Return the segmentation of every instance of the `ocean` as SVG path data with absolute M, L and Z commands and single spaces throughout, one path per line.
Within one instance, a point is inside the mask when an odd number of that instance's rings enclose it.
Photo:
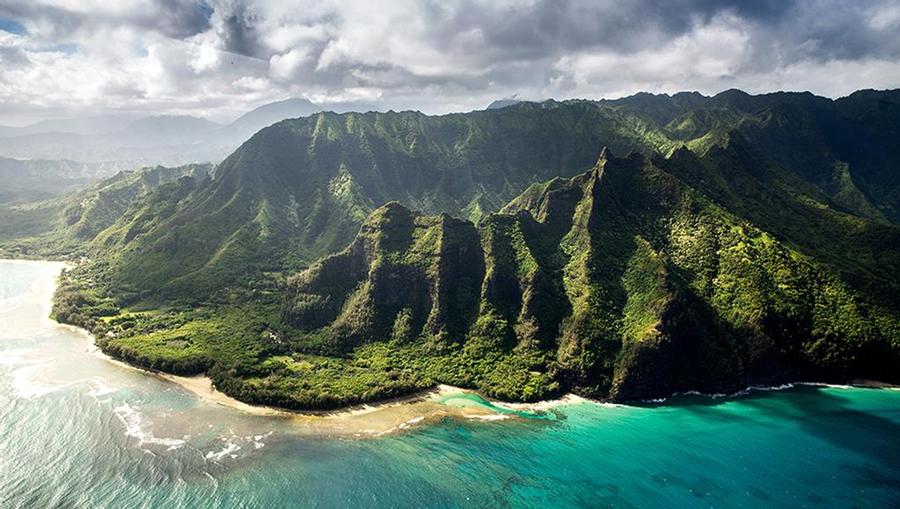
M 86 334 L 48 320 L 50 294 L 60 263 L 0 261 L 0 508 L 74 508 L 481 507 L 742 507 L 879 508 L 900 507 L 900 390 L 800 385 L 779 390 L 752 390 L 738 397 L 678 396 L 661 403 L 627 406 L 579 402 L 536 413 L 520 412 L 501 420 L 448 417 L 437 420 L 415 420 L 398 433 L 360 438 L 297 426 L 291 419 L 247 414 L 215 404 L 160 377 L 110 362 L 93 352 Z M 473 394 L 446 396 L 441 405 L 472 404 L 500 410 Z

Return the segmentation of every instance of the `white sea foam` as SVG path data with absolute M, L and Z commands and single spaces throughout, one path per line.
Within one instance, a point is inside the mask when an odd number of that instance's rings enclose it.
M 72 385 L 72 383 L 54 384 L 43 383 L 38 381 L 39 375 L 49 363 L 34 363 L 28 364 L 16 370 L 11 373 L 11 385 L 16 396 L 23 399 L 33 399 L 57 392 Z
M 621 403 L 616 403 L 600 401 L 588 400 L 584 404 L 592 404 L 597 405 L 602 407 L 613 408 L 627 408 L 629 405 Z
M 511 417 L 507 414 L 488 414 L 484 415 L 472 415 L 466 416 L 470 419 L 476 420 L 491 421 L 499 421 L 508 419 Z
M 819 387 L 824 387 L 840 389 L 850 389 L 855 388 L 850 385 L 838 384 L 833 384 L 817 382 L 801 382 L 797 384 L 799 385 Z
M 0 351 L 0 365 L 9 366 L 14 366 L 26 363 L 26 354 L 30 351 L 25 349 L 10 349 L 6 350 Z
M 21 306 L 25 301 L 28 294 L 22 294 L 1 299 L 0 300 L 0 313 L 7 313 L 12 311 Z
M 268 437 L 272 435 L 271 431 L 264 434 L 259 435 L 255 435 L 247 438 L 252 442 L 254 449 L 262 449 L 265 445 L 263 439 Z
M 119 391 L 119 389 L 115 387 L 109 386 L 102 377 L 96 377 L 90 382 L 91 389 L 87 394 L 98 399 L 104 396 L 115 393 Z
M 156 437 L 150 432 L 144 429 L 142 416 L 140 412 L 127 403 L 123 404 L 114 408 L 113 411 L 125 427 L 125 432 L 126 436 L 136 439 L 139 446 L 146 444 L 158 445 L 168 447 L 168 450 L 178 449 L 185 444 L 184 440 L 172 438 L 160 438 Z
M 667 397 L 647 399 L 640 400 L 640 402 L 647 403 L 663 403 L 667 401 L 672 397 L 689 395 L 706 397 L 714 399 L 731 398 L 743 396 L 755 391 L 779 391 L 793 388 L 797 385 L 813 385 L 835 387 L 844 387 L 848 388 L 851 386 L 838 386 L 826 384 L 801 382 L 795 383 L 788 383 L 770 386 L 765 386 L 753 385 L 732 393 L 705 393 L 694 390 L 682 392 L 677 392 Z
M 241 449 L 239 445 L 232 441 L 226 441 L 224 448 L 216 452 L 213 451 L 207 452 L 204 458 L 209 461 L 221 461 L 227 457 L 234 458 L 238 456 L 235 453 Z
M 406 429 L 423 421 L 424 420 L 424 416 L 419 416 L 411 419 L 399 425 L 399 429 Z

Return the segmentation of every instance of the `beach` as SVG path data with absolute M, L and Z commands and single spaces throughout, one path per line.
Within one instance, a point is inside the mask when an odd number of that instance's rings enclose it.
M 321 435 L 355 437 L 379 436 L 406 431 L 417 425 L 437 422 L 445 418 L 470 419 L 489 421 L 516 418 L 519 413 L 545 413 L 559 407 L 587 403 L 601 403 L 572 394 L 567 394 L 557 399 L 526 403 L 501 402 L 482 397 L 472 391 L 448 385 L 442 385 L 410 395 L 382 401 L 323 411 L 299 411 L 245 403 L 218 391 L 210 378 L 204 375 L 180 376 L 134 366 L 105 354 L 96 344 L 92 334 L 78 327 L 56 323 L 49 318 L 52 296 L 56 286 L 56 278 L 44 277 L 32 282 L 28 292 L 15 302 L 16 313 L 0 313 L 6 327 L 18 329 L 46 326 L 49 321 L 53 326 L 70 330 L 84 339 L 86 353 L 121 369 L 134 371 L 171 383 L 199 398 L 203 403 L 252 416 L 274 418 L 306 431 Z M 889 384 L 868 380 L 853 380 L 848 384 L 867 387 L 896 388 Z M 61 262 L 17 261 L 18 264 L 58 264 L 58 271 L 67 266 Z
M 35 262 L 0 263 L 0 466 L 0 506 L 9 495 L 39 507 L 130 507 L 136 500 L 148 507 L 341 507 L 362 500 L 381 506 L 504 506 L 696 506 L 698 502 L 715 507 L 846 507 L 854 503 L 874 507 L 895 507 L 897 470 L 898 391 L 825 384 L 786 384 L 773 389 L 757 388 L 735 396 L 674 395 L 662 404 L 624 405 L 596 402 L 569 395 L 557 400 L 523 404 L 489 401 L 473 392 L 445 386 L 394 400 L 326 412 L 305 413 L 248 405 L 215 391 L 207 377 L 180 377 L 140 369 L 103 355 L 85 330 L 58 324 L 49 318 L 50 302 L 60 265 Z

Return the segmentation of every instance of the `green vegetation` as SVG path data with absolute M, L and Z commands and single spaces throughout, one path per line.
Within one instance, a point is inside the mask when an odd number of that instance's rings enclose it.
M 132 173 L 124 190 L 108 182 L 83 195 L 6 210 L 11 228 L 0 233 L 7 254 L 81 252 L 93 258 L 66 275 L 55 302 L 56 318 L 93 329 L 103 350 L 146 367 L 181 373 L 208 372 L 220 389 L 243 400 L 299 408 L 327 408 L 399 395 L 444 382 L 469 387 L 498 398 L 531 401 L 567 391 L 616 400 L 656 397 L 683 390 L 721 391 L 800 378 L 826 380 L 867 377 L 896 381 L 900 355 L 900 182 L 893 171 L 900 162 L 898 93 L 861 92 L 835 102 L 805 94 L 748 95 L 733 90 L 708 99 L 694 94 L 636 96 L 615 101 L 522 103 L 496 110 L 430 117 L 416 113 L 323 114 L 279 123 L 258 133 L 217 168 L 213 179 L 176 176 L 138 185 Z M 609 145 L 594 165 L 597 148 Z
M 159 167 L 120 172 L 80 192 L 41 202 L 0 205 L 0 256 L 33 258 L 38 257 L 47 257 L 59 259 L 76 259 L 82 255 L 91 253 L 89 243 L 105 238 L 101 234 L 134 206 L 149 196 L 155 188 L 181 180 L 183 186 L 207 180 L 213 165 L 202 165 L 188 165 L 175 168 Z

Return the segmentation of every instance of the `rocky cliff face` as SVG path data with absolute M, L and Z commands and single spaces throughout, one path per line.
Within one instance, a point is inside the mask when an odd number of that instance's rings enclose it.
M 489 350 L 542 359 L 536 370 L 550 383 L 591 396 L 622 400 L 658 397 L 682 390 L 733 390 L 754 382 L 771 382 L 802 377 L 833 378 L 867 374 L 887 375 L 900 358 L 897 308 L 870 298 L 846 281 L 846 277 L 818 257 L 800 252 L 686 183 L 689 178 L 714 178 L 714 166 L 699 160 L 679 161 L 684 155 L 654 161 L 638 154 L 619 159 L 605 150 L 595 166 L 585 174 L 534 185 L 498 212 L 475 224 L 445 216 L 421 216 L 394 202 L 379 208 L 367 219 L 355 241 L 343 252 L 325 258 L 291 279 L 282 319 L 319 337 L 336 354 L 370 343 L 397 345 L 424 342 L 438 351 L 450 344 L 474 342 Z M 476 382 L 485 392 L 492 393 L 490 383 Z
M 333 323 L 330 339 L 336 348 L 347 349 L 368 341 L 394 339 L 403 342 L 424 335 L 438 340 L 461 339 L 478 312 L 479 287 L 484 274 L 484 262 L 477 231 L 473 224 L 447 215 L 425 216 L 412 212 L 395 201 L 376 210 L 365 223 L 355 241 L 342 253 L 328 257 L 290 281 L 292 292 L 283 314 L 287 321 L 307 330 Z
M 84 252 L 94 260 L 72 275 L 57 316 L 83 316 L 107 337 L 106 351 L 146 366 L 180 372 L 208 371 L 219 389 L 246 401 L 302 408 L 330 408 L 409 393 L 441 382 L 474 388 L 501 399 L 536 400 L 567 390 L 616 399 L 655 397 L 682 390 L 727 391 L 752 382 L 863 377 L 898 380 L 900 340 L 900 229 L 897 225 L 898 91 L 862 92 L 834 101 L 805 94 L 750 95 L 730 90 L 714 97 L 640 95 L 619 100 L 523 103 L 496 110 L 430 117 L 416 112 L 318 115 L 278 123 L 257 133 L 207 177 L 147 172 L 124 174 L 86 193 L 0 214 L 0 245 L 11 238 L 24 256 L 50 236 L 54 253 Z M 603 144 L 619 155 L 638 152 L 627 157 L 595 156 Z

